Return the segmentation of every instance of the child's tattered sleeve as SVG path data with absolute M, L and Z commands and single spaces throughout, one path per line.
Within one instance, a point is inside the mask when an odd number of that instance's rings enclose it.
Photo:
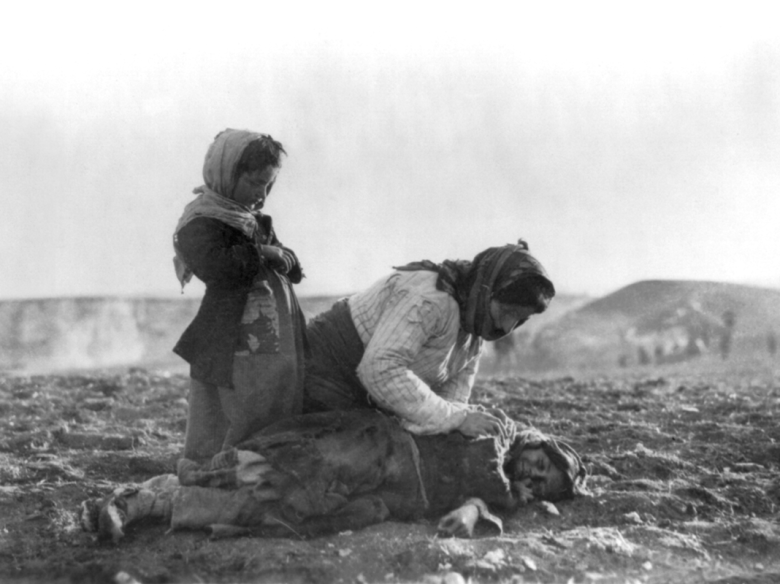
M 199 216 L 179 230 L 176 239 L 176 246 L 193 273 L 206 284 L 230 287 L 248 285 L 260 269 L 260 259 L 254 243 L 242 237 L 239 241 L 232 233 L 234 229 L 218 220 Z

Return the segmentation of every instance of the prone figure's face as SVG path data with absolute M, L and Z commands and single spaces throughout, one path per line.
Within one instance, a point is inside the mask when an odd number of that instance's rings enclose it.
M 530 489 L 534 499 L 555 500 L 561 498 L 566 488 L 566 483 L 563 472 L 554 465 L 542 448 L 524 448 L 517 454 L 513 456 L 505 470 L 508 477 L 513 486 L 522 498 L 528 499 L 526 495 Z

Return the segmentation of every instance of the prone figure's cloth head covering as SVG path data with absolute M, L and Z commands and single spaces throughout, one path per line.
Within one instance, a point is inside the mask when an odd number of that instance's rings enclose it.
M 565 486 L 563 491 L 557 494 L 553 493 L 544 498 L 552 501 L 571 498 L 589 493 L 586 488 L 587 470 L 579 455 L 570 445 L 565 442 L 554 439 L 533 428 L 522 427 L 518 429 L 509 453 L 509 459 L 523 450 L 531 448 L 541 448 L 556 468 L 561 471 L 564 477 Z

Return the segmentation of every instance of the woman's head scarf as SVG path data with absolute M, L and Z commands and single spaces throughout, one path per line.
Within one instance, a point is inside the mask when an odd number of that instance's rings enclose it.
M 523 239 L 517 243 L 487 249 L 476 256 L 473 261 L 459 260 L 447 260 L 440 264 L 425 260 L 394 268 L 401 271 L 428 270 L 438 272 L 437 288 L 450 294 L 456 301 L 460 309 L 461 327 L 470 334 L 476 334 L 484 337 L 493 325 L 489 316 L 491 301 L 497 293 L 510 287 L 523 277 L 533 274 L 543 277 L 550 283 L 550 288 L 554 295 L 554 287 L 541 263 L 529 253 L 527 244 Z

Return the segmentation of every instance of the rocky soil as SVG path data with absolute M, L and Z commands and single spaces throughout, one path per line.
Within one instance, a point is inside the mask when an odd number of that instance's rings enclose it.
M 215 540 L 200 532 L 167 533 L 164 525 L 138 525 L 119 546 L 98 544 L 92 535 L 81 531 L 75 513 L 81 500 L 173 470 L 182 442 L 186 413 L 187 377 L 142 369 L 43 376 L 0 376 L 0 582 L 178 583 L 189 582 L 341 582 L 356 583 L 437 582 L 690 583 L 780 582 L 780 364 L 758 359 L 748 364 L 699 362 L 696 369 L 668 368 L 621 370 L 605 376 L 565 375 L 531 379 L 504 374 L 478 380 L 476 395 L 479 402 L 500 406 L 516 418 L 569 441 L 584 455 L 592 474 L 589 485 L 593 495 L 550 508 L 533 503 L 505 520 L 504 535 L 478 533 L 470 540 L 437 538 L 434 523 L 390 523 L 313 540 L 244 538 Z

